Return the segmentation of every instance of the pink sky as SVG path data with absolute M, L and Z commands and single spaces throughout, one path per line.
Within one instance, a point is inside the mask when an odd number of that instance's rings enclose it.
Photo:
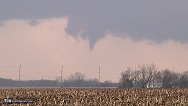
M 148 64 L 152 63 L 156 64 L 158 69 L 162 69 L 166 68 L 173 69 L 180 72 L 188 70 L 188 43 L 181 43 L 177 41 L 171 40 L 166 41 L 161 43 L 156 43 L 150 40 L 146 39 L 139 41 L 135 41 L 128 37 L 115 37 L 113 33 L 106 33 L 104 38 L 97 41 L 92 51 L 89 46 L 89 39 L 80 37 L 75 38 L 71 36 L 64 31 L 67 26 L 68 20 L 65 18 L 53 18 L 55 19 L 38 20 L 39 23 L 35 25 L 30 25 L 28 20 L 9 20 L 5 22 L 3 27 L 0 26 L 0 73 L 1 71 L 0 77 L 7 78 L 18 79 L 18 68 L 20 63 L 22 64 L 21 73 L 21 79 L 25 80 L 34 79 L 41 79 L 42 77 L 45 79 L 55 79 L 58 75 L 59 77 L 62 64 L 64 65 L 64 70 L 63 77 L 66 78 L 70 75 L 76 72 L 80 72 L 85 74 L 87 78 L 98 78 L 98 67 L 101 66 L 101 81 L 108 80 L 114 81 L 118 81 L 120 77 L 120 73 L 129 66 L 134 67 L 140 64 Z

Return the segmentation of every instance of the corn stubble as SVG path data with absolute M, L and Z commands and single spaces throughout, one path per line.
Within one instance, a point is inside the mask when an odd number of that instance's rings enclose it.
M 77 89 L 70 89 L 47 88 L 41 89 L 27 88 L 24 88 L 20 89 L 0 89 L 0 98 L 1 102 L 0 105 L 5 106 L 11 106 L 9 105 L 16 106 L 68 106 L 153 106 L 173 106 L 171 105 L 178 106 L 187 106 L 188 104 L 188 89 L 120 89 L 110 88 L 96 89 L 98 88 L 93 89 L 89 88 Z M 24 104 L 5 104 L 3 103 L 3 99 L 9 97 L 15 99 L 25 100 L 28 99 L 33 101 L 32 103 Z

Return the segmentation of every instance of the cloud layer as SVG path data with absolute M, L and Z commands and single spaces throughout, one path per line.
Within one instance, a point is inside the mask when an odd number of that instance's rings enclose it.
M 139 64 L 148 64 L 153 63 L 157 65 L 158 69 L 170 68 L 170 69 L 174 68 L 176 72 L 177 71 L 184 71 L 188 69 L 187 62 L 188 64 L 188 43 L 183 44 L 177 41 L 173 40 L 169 40 L 159 44 L 151 40 L 146 40 L 148 39 L 137 41 L 133 40 L 129 35 L 114 35 L 114 33 L 106 33 L 102 39 L 98 40 L 92 50 L 90 49 L 89 44 L 89 38 L 82 38 L 80 34 L 75 38 L 65 31 L 68 25 L 68 18 L 55 18 L 51 19 L 42 20 L 36 20 L 37 24 L 33 25 L 33 20 L 9 20 L 4 22 L 4 26 L 0 28 L 0 54 L 0 65 L 1 77 L 11 78 L 18 79 L 18 67 L 20 63 L 22 64 L 21 75 L 21 79 L 41 79 L 42 77 L 46 79 L 53 79 L 60 75 L 61 65 L 64 64 L 64 78 L 75 72 L 80 72 L 85 73 L 87 77 L 92 78 L 98 77 L 98 66 L 101 66 L 101 81 L 107 80 L 118 81 L 121 72 L 129 66 L 133 67 Z
M 114 36 L 118 36 L 120 35 L 124 37 L 128 35 L 130 37 L 134 40 L 150 39 L 156 42 L 160 42 L 168 40 L 174 40 L 186 43 L 188 40 L 188 19 L 188 0 L 183 0 L 179 1 L 173 0 L 164 1 L 164 0 L 151 1 L 147 0 L 139 1 L 131 1 L 123 0 L 117 1 L 109 0 L 95 1 L 81 0 L 77 1 L 63 0 L 42 0 L 38 1 L 34 0 L 30 1 L 20 0 L 5 0 L 0 3 L 0 14 L 1 25 L 5 20 L 16 19 L 25 19 L 34 20 L 35 24 L 38 19 L 60 18 L 66 17 L 68 20 L 68 25 L 65 31 L 70 35 L 76 37 L 79 35 L 84 38 L 89 40 L 90 48 L 93 48 L 96 42 L 100 39 L 104 38 L 105 34 L 109 32 L 114 33 Z

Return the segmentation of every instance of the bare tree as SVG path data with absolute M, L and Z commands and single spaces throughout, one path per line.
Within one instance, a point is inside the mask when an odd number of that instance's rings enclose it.
M 58 76 L 54 79 L 59 82 L 61 81 L 61 76 Z
M 110 87 L 110 86 L 112 82 L 110 80 L 106 80 L 99 86 L 104 87 Z
M 70 75 L 68 79 L 69 81 L 73 82 L 76 87 L 81 86 L 81 83 L 84 82 L 85 76 L 83 73 L 76 72 L 76 73 Z
M 144 88 L 149 87 L 151 87 L 151 85 L 154 79 L 153 79 L 155 75 L 157 72 L 156 66 L 153 64 L 149 65 L 140 65 L 138 66 L 138 70 L 136 70 L 136 75 L 137 73 L 136 77 L 137 76 L 135 81 L 136 81 L 137 84 L 141 86 L 140 87 Z
M 162 87 L 162 83 L 163 79 L 162 77 L 162 73 L 163 72 L 159 71 L 154 75 L 153 80 L 153 87 Z
M 58 87 L 61 86 L 61 76 L 57 76 L 55 79 L 58 83 Z
M 132 88 L 133 86 L 133 81 L 135 80 L 136 76 L 135 72 L 133 71 L 131 67 L 127 67 L 127 69 L 121 73 L 121 76 L 119 84 L 120 84 L 120 88 Z
M 179 86 L 184 88 L 187 87 L 188 87 L 188 71 L 186 71 L 182 73 L 180 77 L 178 83 L 179 81 Z
M 178 73 L 176 73 L 168 69 L 166 69 L 162 71 L 163 77 L 162 75 L 163 80 L 162 85 L 165 89 L 166 88 L 178 87 L 178 82 L 180 74 Z

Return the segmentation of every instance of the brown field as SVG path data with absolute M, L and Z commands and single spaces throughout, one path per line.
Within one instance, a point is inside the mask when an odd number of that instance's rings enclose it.
M 14 88 L 12 89 L 8 89 L 2 88 L 4 89 L 0 89 L 0 101 L 1 101 L 0 105 L 5 106 L 23 106 L 75 106 L 154 106 L 152 105 L 159 106 L 181 106 L 188 106 L 188 89 L 126 89 L 106 88 L 99 88 L 101 89 L 93 88 L 79 88 L 75 89 L 67 88 L 62 89 L 58 88 L 24 88 L 18 89 Z M 11 98 L 15 100 L 32 100 L 32 103 L 15 103 L 9 104 L 3 103 L 3 102 L 5 98 Z

